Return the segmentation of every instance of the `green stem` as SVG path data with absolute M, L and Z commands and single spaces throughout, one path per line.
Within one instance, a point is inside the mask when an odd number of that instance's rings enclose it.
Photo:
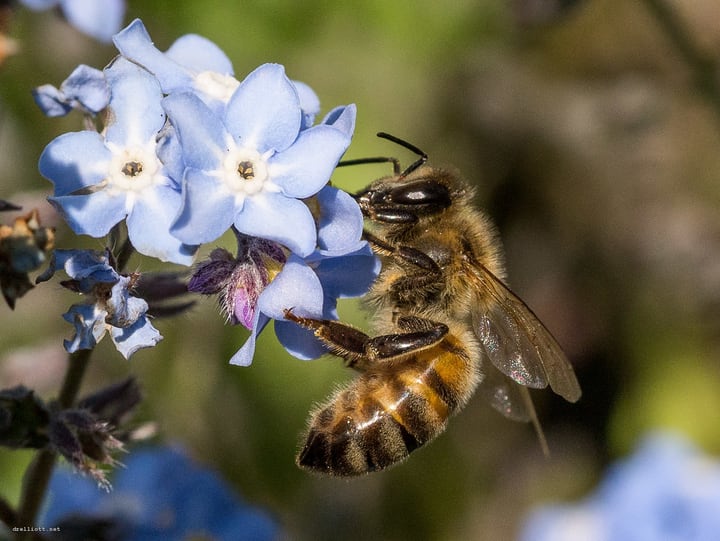
M 691 70 L 696 88 L 713 108 L 720 121 L 720 85 L 717 74 L 718 65 L 715 59 L 701 50 L 694 41 L 690 33 L 670 6 L 663 0 L 644 0 L 647 7 L 672 43 L 676 50 Z
M 22 527 L 35 526 L 38 513 L 44 499 L 46 490 L 57 458 L 57 453 L 46 448 L 39 451 L 27 470 L 23 480 L 23 487 L 18 510 L 16 525 Z M 68 366 L 62 386 L 57 401 L 60 408 L 65 409 L 70 407 L 74 404 L 91 357 L 92 350 L 80 350 L 68 356 Z M 18 532 L 17 540 L 29 539 L 33 536 L 32 532 Z

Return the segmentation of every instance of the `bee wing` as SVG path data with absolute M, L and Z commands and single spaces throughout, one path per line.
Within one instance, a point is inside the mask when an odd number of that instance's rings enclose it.
M 475 283 L 477 298 L 473 306 L 472 321 L 473 328 L 481 343 L 484 354 L 498 370 L 519 384 L 533 388 L 543 388 L 549 384 L 553 391 L 571 402 L 577 401 L 582 393 L 571 365 L 555 339 L 527 305 L 485 267 L 478 265 L 472 267 L 471 278 Z
M 482 379 L 478 385 L 476 392 L 496 410 L 504 416 L 515 421 L 526 422 L 531 421 L 531 415 L 527 408 L 526 402 L 523 397 L 520 391 L 523 387 L 491 365 L 485 364 Z
M 485 365 L 483 372 L 483 378 L 478 386 L 478 393 L 495 409 L 506 417 L 515 421 L 526 422 L 531 422 L 537 435 L 542 450 L 545 456 L 549 456 L 549 450 L 547 442 L 533 403 L 528 388 L 519 384 L 492 366 Z

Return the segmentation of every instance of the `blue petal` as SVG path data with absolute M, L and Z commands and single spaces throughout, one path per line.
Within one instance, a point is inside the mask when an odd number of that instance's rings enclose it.
M 361 247 L 361 237 L 363 230 L 363 217 L 359 206 L 353 198 L 343 191 L 327 185 L 316 195 L 320 209 L 320 216 L 318 226 L 318 247 L 323 250 L 340 255 L 354 251 Z
M 320 124 L 329 125 L 339 130 L 348 137 L 352 137 L 354 131 L 356 118 L 356 107 L 353 103 L 349 105 L 337 107 L 329 112 Z
M 92 113 L 98 113 L 108 105 L 110 97 L 109 87 L 103 71 L 91 67 L 86 65 L 79 65 L 61 85 L 60 90 L 68 99 L 75 100 L 82 105 L 84 109 Z
M 278 340 L 289 353 L 295 357 L 302 360 L 309 360 L 316 359 L 328 353 L 328 348 L 324 345 L 315 337 L 313 332 L 289 321 L 276 321 L 274 325 L 275 333 Z
M 292 81 L 298 95 L 300 107 L 302 111 L 302 120 L 301 131 L 312 126 L 315 117 L 320 111 L 320 102 L 318 97 L 311 87 L 304 83 L 299 81 Z
M 111 121 L 105 132 L 106 141 L 121 146 L 143 146 L 154 140 L 158 132 L 163 126 L 165 122 L 165 114 L 161 105 L 162 94 L 157 80 L 147 71 L 119 56 L 105 71 L 111 91 L 109 106 L 112 111 Z
M 171 233 L 181 241 L 191 245 L 198 245 L 215 240 L 227 231 L 232 224 L 236 213 L 235 198 L 216 177 L 211 176 L 197 169 L 186 169 L 182 196 L 183 202 L 179 215 L 171 227 Z
M 164 166 L 166 172 L 174 187 L 180 190 L 185 168 L 185 163 L 180 142 L 173 124 L 167 123 L 158 135 L 156 150 L 156 154 L 161 162 Z
M 234 221 L 235 226 L 239 231 L 248 235 L 275 241 L 286 246 L 293 252 L 305 257 L 314 251 L 316 243 L 316 232 L 314 219 L 306 205 L 300 201 L 286 197 L 278 193 L 263 193 L 246 198 L 242 211 L 237 214 Z
M 222 122 L 196 95 L 188 93 L 178 93 L 169 96 L 162 100 L 162 104 L 176 131 L 182 147 L 185 164 L 196 169 L 211 170 L 219 169 L 225 152 L 226 146 L 225 138 L 226 132 Z
M 160 82 L 163 92 L 168 93 L 181 89 L 191 89 L 193 80 L 189 71 L 170 59 L 155 47 L 144 25 L 140 19 L 136 19 L 124 29 L 113 37 L 113 41 L 116 47 L 121 54 L 132 61 L 142 66 L 155 75 Z
M 93 304 L 78 304 L 73 306 L 62 316 L 66 321 L 74 325 L 76 333 L 72 340 L 64 340 L 64 347 L 68 353 L 73 353 L 79 350 L 93 349 L 105 334 L 106 330 L 106 325 L 104 319 L 107 313 Z
M 292 144 L 299 132 L 301 123 L 301 113 L 298 96 L 294 86 L 285 75 L 283 66 L 276 64 L 264 64 L 249 74 L 236 90 L 227 105 L 225 123 L 228 130 L 241 146 L 254 149 L 262 154 L 269 150 L 277 152 L 283 151 Z
M 187 265 L 192 263 L 197 247 L 184 244 L 170 233 L 170 225 L 177 215 L 181 205 L 181 193 L 168 186 L 161 185 L 147 189 L 137 201 L 127 219 L 128 235 L 133 247 L 140 253 L 166 261 Z
M 84 33 L 103 42 L 109 42 L 115 33 L 120 29 L 125 11 L 125 0 L 62 0 L 61 5 L 64 15 L 71 24 Z
M 102 496 L 98 491 L 97 483 L 88 477 L 81 476 L 67 467 L 57 467 L 54 472 L 48 487 L 48 499 L 40 524 L 44 528 L 57 527 L 58 523 L 68 515 L 79 514 L 87 515 L 96 512 L 97 508 L 101 506 Z
M 177 39 L 165 53 L 167 57 L 182 66 L 190 69 L 196 72 L 211 71 L 226 75 L 233 75 L 233 69 L 231 61 L 227 56 L 216 44 L 204 37 L 194 34 L 187 34 Z
M 329 180 L 332 173 L 338 162 L 350 143 L 350 138 L 345 135 L 341 131 L 325 125 L 319 125 L 302 131 L 293 145 L 286 150 L 271 157 L 268 161 L 268 171 L 275 182 L 280 185 L 286 195 L 298 198 L 305 198 L 316 194 Z
M 132 326 L 123 328 L 111 327 L 111 337 L 118 351 L 127 359 L 139 349 L 155 346 L 162 338 L 159 332 L 152 325 L 146 316 L 142 316 Z
M 322 317 L 323 303 L 323 290 L 319 278 L 311 268 L 299 257 L 291 255 L 281 272 L 277 276 L 265 289 L 258 299 L 258 309 L 273 319 L 284 319 L 284 309 L 291 309 L 298 315 L 310 317 Z
M 39 171 L 46 178 L 55 184 L 54 196 L 67 195 L 78 190 L 100 183 L 107 175 L 107 165 L 113 155 L 105 145 L 101 135 L 93 131 L 83 131 L 63 134 L 57 137 L 46 146 L 39 159 Z
M 78 234 L 85 234 L 97 238 L 108 234 L 111 228 L 126 217 L 126 198 L 125 194 L 110 195 L 108 190 L 103 190 L 87 195 L 73 195 L 47 198 L 62 215 L 74 232 Z
M 376 279 L 381 267 L 380 260 L 368 249 L 363 249 L 356 254 L 339 257 L 326 258 L 322 260 L 314 267 L 322 284 L 325 295 L 332 298 L 353 297 L 364 295 Z
M 255 316 L 255 321 L 253 330 L 243 346 L 233 356 L 230 360 L 230 364 L 241 366 L 251 366 L 254 355 L 257 336 L 261 333 L 269 321 L 268 317 L 262 314 L 257 309 Z
M 38 106 L 45 115 L 49 117 L 57 117 L 67 115 L 74 107 L 70 105 L 64 94 L 51 84 L 46 84 L 37 87 L 31 91 L 35 101 Z
M 79 281 L 79 292 L 86 294 L 90 293 L 96 284 L 116 284 L 121 277 L 114 268 L 110 266 L 108 253 L 91 250 L 54 250 L 55 270 L 63 269 L 70 278 Z
M 108 314 L 104 321 L 114 327 L 126 328 L 135 324 L 140 317 L 144 316 L 148 309 L 148 304 L 144 299 L 132 296 L 129 289 L 133 280 L 130 276 L 121 276 L 117 283 L 113 286 L 110 297 L 105 304 Z

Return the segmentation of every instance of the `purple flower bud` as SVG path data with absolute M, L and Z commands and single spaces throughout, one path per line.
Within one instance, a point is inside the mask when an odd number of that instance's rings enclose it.
M 285 253 L 279 245 L 269 240 L 248 236 L 236 231 L 238 246 L 238 254 L 236 258 L 226 250 L 218 248 L 212 251 L 209 259 L 200 263 L 188 284 L 188 290 L 209 295 L 217 293 L 224 314 L 232 324 L 241 324 L 252 331 L 258 299 L 265 288 L 280 271 L 287 260 Z

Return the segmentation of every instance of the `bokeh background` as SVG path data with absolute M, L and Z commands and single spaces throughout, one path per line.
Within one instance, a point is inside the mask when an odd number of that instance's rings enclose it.
M 212 299 L 203 299 L 183 317 L 157 322 L 165 341 L 125 362 L 106 341 L 97 348 L 85 392 L 134 373 L 147 394 L 136 422 L 155 421 L 159 440 L 182 444 L 194 458 L 218 470 L 247 502 L 264 507 L 278 519 L 288 539 L 514 539 L 531 509 L 544 503 L 576 500 L 593 490 L 610 462 L 631 452 L 642 436 L 659 428 L 679 431 L 710 454 L 720 453 L 720 100 L 715 63 L 720 56 L 720 5 L 712 0 L 666 0 L 674 19 L 659 17 L 654 0 L 479 0 L 388 2 L 130 0 L 126 20 L 141 17 L 158 47 L 164 50 L 181 34 L 198 33 L 216 42 L 232 59 L 238 78 L 267 61 L 283 63 L 290 77 L 308 83 L 321 98 L 324 110 L 354 101 L 359 109 L 356 133 L 346 157 L 396 156 L 408 164 L 415 156 L 374 135 L 384 130 L 412 142 L 428 152 L 432 164 L 453 167 L 478 188 L 478 204 L 497 222 L 507 255 L 510 283 L 555 334 L 574 365 L 585 394 L 574 406 L 547 391 L 532 393 L 553 454 L 545 459 L 531 427 L 503 419 L 478 398 L 451 422 L 445 435 L 395 469 L 352 481 L 314 477 L 295 468 L 294 459 L 309 409 L 352 375 L 334 358 L 300 362 L 281 350 L 269 329 L 262 335 L 252 368 L 231 367 L 226 362 L 248 336 L 244 329 L 227 327 Z M 116 52 L 81 35 L 52 13 L 17 9 L 7 31 L 22 47 L 0 67 L 0 198 L 39 208 L 46 222 L 58 226 L 58 247 L 77 247 L 77 241 L 44 201 L 51 187 L 35 170 L 43 146 L 60 133 L 80 129 L 80 118 L 46 119 L 34 105 L 29 89 L 44 83 L 59 84 L 80 62 L 102 68 Z M 48 398 L 56 392 L 66 361 L 60 344 L 72 331 L 59 317 L 77 299 L 54 282 L 32 290 L 13 311 L 0 305 L 0 388 L 23 382 Z M 0 493 L 14 501 L 30 454 L 0 450 Z M 352 192 L 390 171 L 386 164 L 338 169 L 333 184 Z M 340 303 L 341 318 L 365 328 L 368 317 L 354 300 Z M 129 265 L 142 272 L 156 266 L 140 257 Z M 101 248 L 100 240 L 83 239 L 82 246 Z

